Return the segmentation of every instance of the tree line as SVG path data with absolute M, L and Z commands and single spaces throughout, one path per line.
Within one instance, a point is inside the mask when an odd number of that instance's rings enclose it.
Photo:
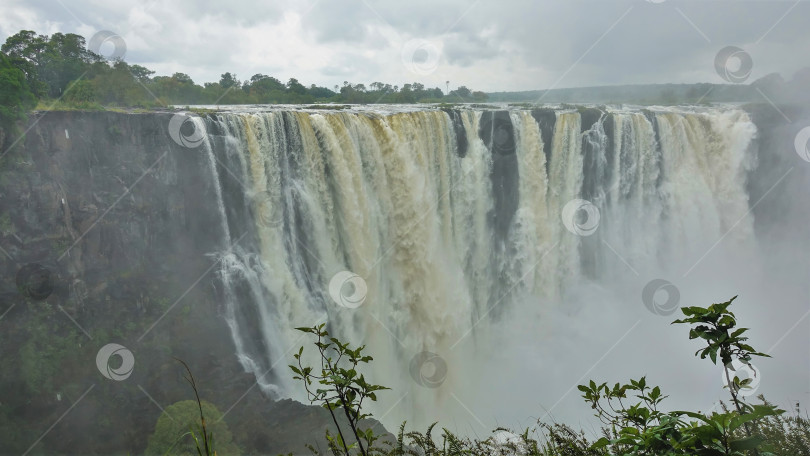
M 90 109 L 94 107 L 111 106 L 148 108 L 169 105 L 212 104 L 252 104 L 329 102 L 344 103 L 393 103 L 486 101 L 487 95 L 482 92 L 474 92 L 463 86 L 445 95 L 440 88 L 428 88 L 419 82 L 407 83 L 400 86 L 376 82 L 368 85 L 346 81 L 331 88 L 304 84 L 292 77 L 285 83 L 275 77 L 258 73 L 243 81 L 232 72 L 223 73 L 217 82 L 195 83 L 189 75 L 178 72 L 168 76 L 160 76 L 144 66 L 128 63 L 122 59 L 109 60 L 87 48 L 84 37 L 74 34 L 40 35 L 33 31 L 23 30 L 7 39 L 0 49 L 0 102 L 3 106 L 0 116 L 8 118 L 17 117 L 31 105 L 33 100 L 51 101 L 71 107 Z

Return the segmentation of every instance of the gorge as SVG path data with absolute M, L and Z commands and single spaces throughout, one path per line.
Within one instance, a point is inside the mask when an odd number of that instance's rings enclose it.
M 365 376 L 393 389 L 371 409 L 389 431 L 405 420 L 420 428 L 438 419 L 475 432 L 488 432 L 499 423 L 588 413 L 571 407 L 578 395 L 568 389 L 583 376 L 655 375 L 688 392 L 701 384 L 708 393 L 692 396 L 699 407 L 722 386 L 715 371 L 682 372 L 672 346 L 682 337 L 661 334 L 679 306 L 717 302 L 739 293 L 745 302 L 740 312 L 763 320 L 762 337 L 775 343 L 802 314 L 768 315 L 767 298 L 775 288 L 798 305 L 806 292 L 808 233 L 801 222 L 810 211 L 805 197 L 809 164 L 794 149 L 794 138 L 810 118 L 801 108 L 786 109 L 787 123 L 769 105 L 692 107 L 577 106 L 472 106 L 326 108 L 233 106 L 227 109 L 153 113 L 39 112 L 30 119 L 25 137 L 2 158 L 0 244 L 4 251 L 0 340 L 6 369 L 1 377 L 0 428 L 14 449 L 24 451 L 39 435 L 21 428 L 45 429 L 69 408 L 77 407 L 43 442 L 50 451 L 113 451 L 141 446 L 164 406 L 189 397 L 172 356 L 186 360 L 196 371 L 205 397 L 224 411 L 235 437 L 249 447 L 299 452 L 284 436 L 297 428 L 319 436 L 326 419 L 319 412 L 294 403 L 306 398 L 286 367 L 305 339 L 295 328 L 324 322 L 339 338 L 365 345 L 375 361 Z M 99 374 L 94 361 L 101 346 L 119 343 L 135 357 L 131 376 L 116 382 Z M 786 398 L 805 393 L 807 361 L 769 366 L 762 379 L 793 376 Z M 32 263 L 47 271 L 51 291 L 44 295 L 18 289 L 20 272 Z M 650 370 L 629 375 L 612 349 L 623 342 Z M 88 449 L 81 433 L 99 436 Z

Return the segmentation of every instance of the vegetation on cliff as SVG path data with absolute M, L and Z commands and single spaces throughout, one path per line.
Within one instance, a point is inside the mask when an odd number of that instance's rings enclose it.
M 23 120 L 28 111 L 36 104 L 36 99 L 28 84 L 25 73 L 18 68 L 6 55 L 0 53 L 0 129 L 9 132 L 16 121 Z M 0 133 L 0 146 L 2 146 L 3 141 Z

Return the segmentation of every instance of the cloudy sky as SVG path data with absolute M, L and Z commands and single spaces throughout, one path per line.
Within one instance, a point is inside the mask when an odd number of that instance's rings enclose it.
M 799 68 L 810 65 L 810 1 L 676 0 L 497 0 L 276 0 L 261 2 L 251 0 L 4 0 L 0 6 L 0 41 L 24 28 L 47 34 L 58 32 L 81 34 L 88 39 L 103 29 L 120 35 L 127 45 L 125 60 L 155 69 L 159 74 L 187 73 L 197 82 L 215 81 L 228 70 L 243 80 L 256 73 L 270 74 L 284 81 L 294 76 L 304 83 L 331 87 L 344 81 L 368 83 L 378 81 L 399 85 L 414 81 L 443 88 L 449 79 L 451 88 L 461 85 L 484 91 L 523 90 L 612 84 L 682 82 L 723 82 L 713 64 L 719 50 L 732 44 L 746 50 L 753 62 L 751 80 L 776 71 L 788 78 Z M 100 51 L 112 53 L 112 44 L 106 44 Z

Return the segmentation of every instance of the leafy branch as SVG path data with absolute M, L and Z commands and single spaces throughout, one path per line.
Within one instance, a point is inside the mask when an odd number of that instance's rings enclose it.
M 360 421 L 371 416 L 362 412 L 362 408 L 364 400 L 377 401 L 376 392 L 389 388 L 368 383 L 363 375 L 358 373 L 358 365 L 368 363 L 374 359 L 370 356 L 363 354 L 364 346 L 353 349 L 349 345 L 329 335 L 325 328 L 325 323 L 317 326 L 296 328 L 297 330 L 314 335 L 317 339 L 315 343 L 319 353 L 321 365 L 319 374 L 314 373 L 313 367 L 304 366 L 302 359 L 304 346 L 294 356 L 298 364 L 289 366 L 295 374 L 294 379 L 303 381 L 310 403 L 319 403 L 328 410 L 338 431 L 338 435 L 334 437 L 327 432 L 326 436 L 332 450 L 343 448 L 344 455 L 349 456 L 354 444 L 349 445 L 335 414 L 335 410 L 342 410 L 362 456 L 368 456 L 371 447 L 378 438 L 371 429 L 362 430 L 358 427 Z

